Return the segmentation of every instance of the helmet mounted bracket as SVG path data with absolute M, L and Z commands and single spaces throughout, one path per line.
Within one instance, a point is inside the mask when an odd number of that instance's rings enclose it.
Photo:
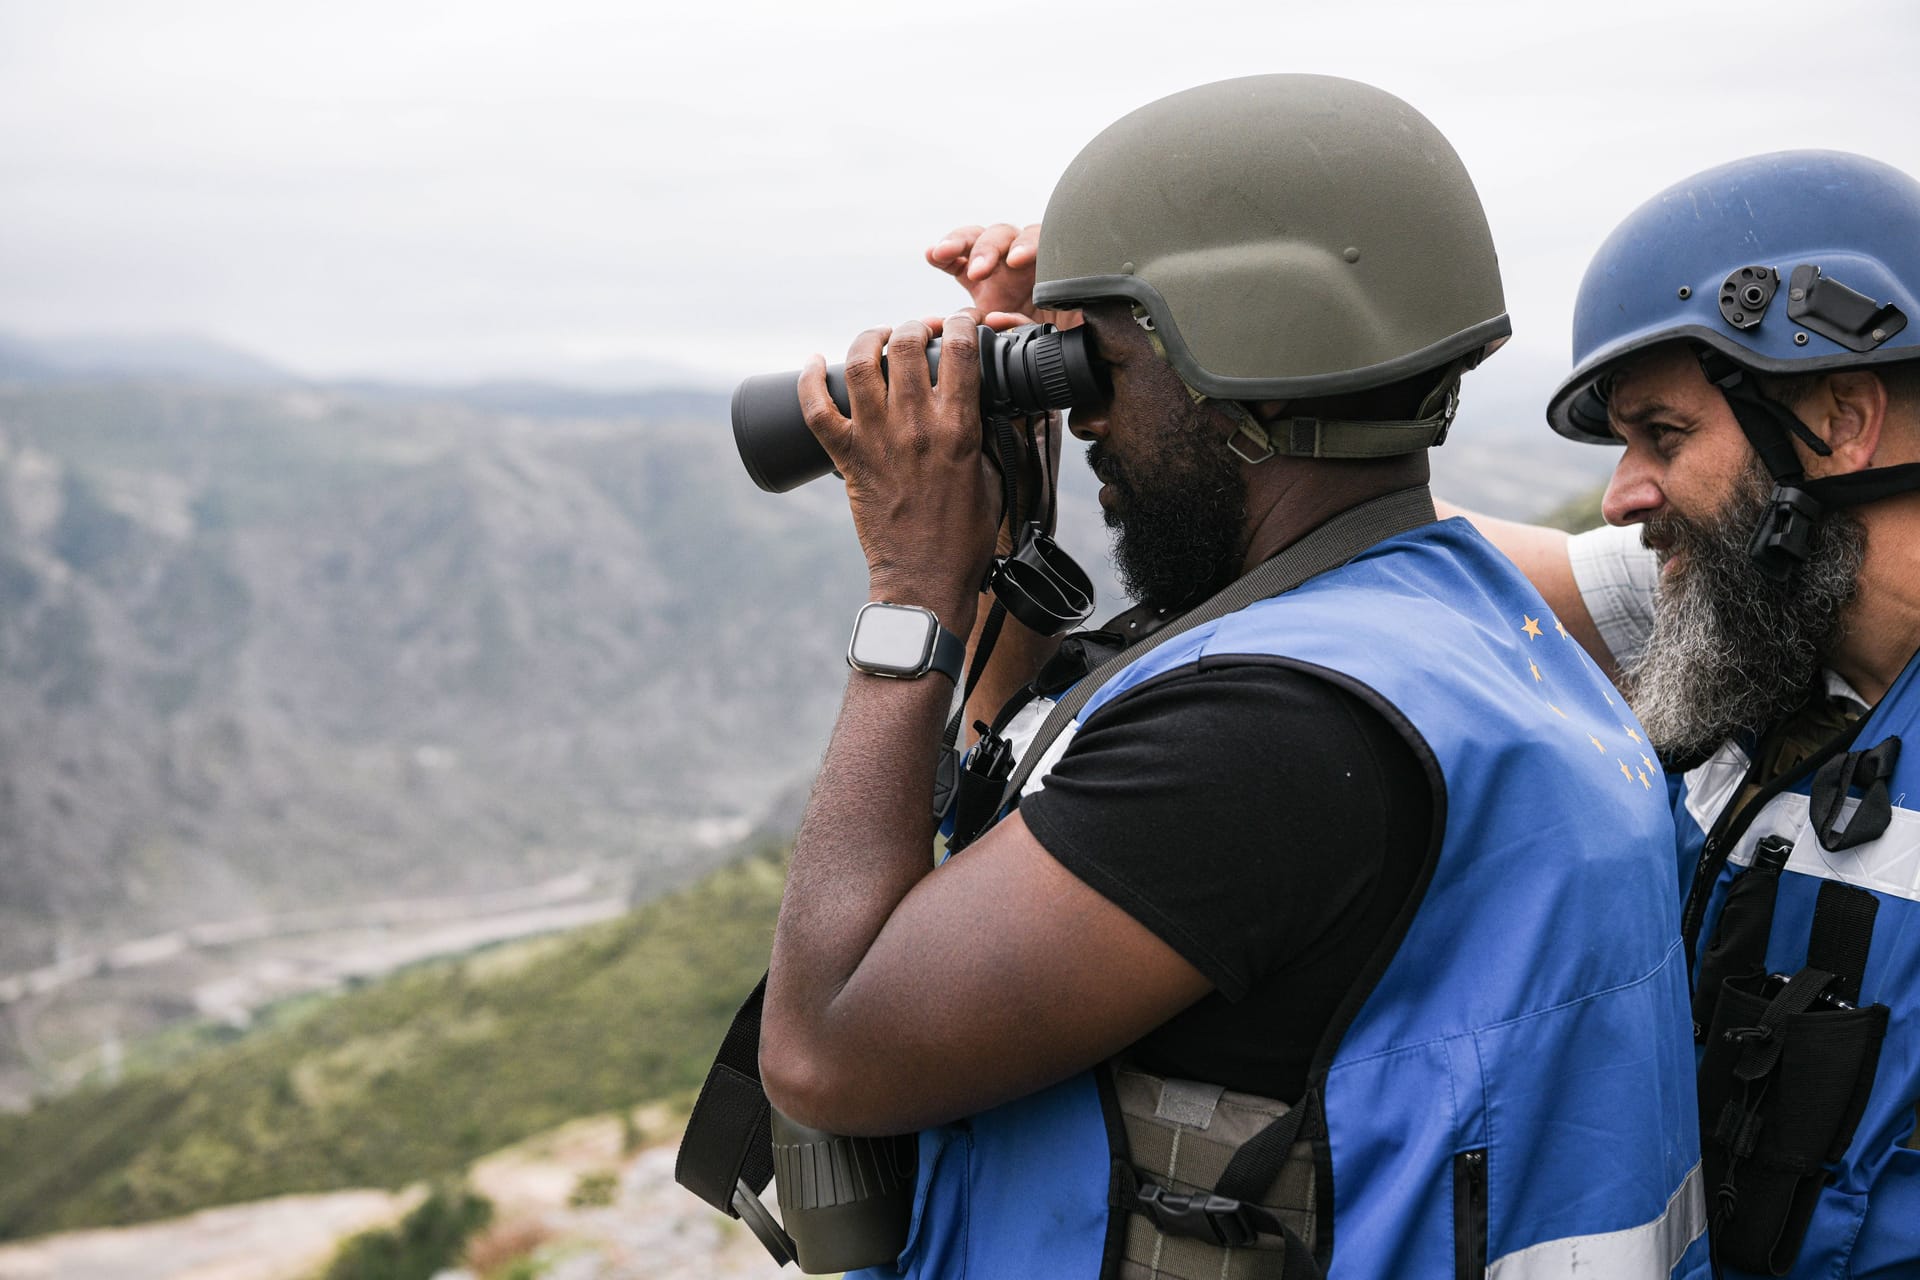
M 1827 508 L 1810 490 L 1805 472 L 1791 441 L 1796 437 L 1818 456 L 1829 456 L 1833 450 L 1784 405 L 1764 394 L 1755 384 L 1750 372 L 1719 351 L 1703 347 L 1697 354 L 1703 374 L 1720 390 L 1742 431 L 1775 483 L 1767 509 L 1749 541 L 1749 555 L 1759 569 L 1772 580 L 1784 583 L 1810 554 L 1813 532 Z

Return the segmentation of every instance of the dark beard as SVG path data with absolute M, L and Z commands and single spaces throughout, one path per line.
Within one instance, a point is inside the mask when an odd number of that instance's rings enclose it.
M 1828 650 L 1841 631 L 1841 613 L 1854 597 L 1865 548 L 1865 529 L 1847 510 L 1831 510 L 1815 527 L 1808 559 L 1783 585 L 1766 578 L 1750 558 L 1747 544 L 1768 507 L 1773 482 L 1755 458 L 1726 510 L 1704 524 L 1668 514 L 1647 522 L 1642 540 L 1686 557 L 1672 574 L 1663 574 L 1658 585 L 1653 629 L 1639 657 L 1623 671 L 1622 686 L 1651 740 L 1671 766 L 1687 767 L 1705 758 L 1733 733 L 1762 732 L 1804 703 Z
M 1221 444 L 1226 432 L 1198 405 L 1188 405 L 1168 427 L 1157 450 L 1123 465 L 1097 441 L 1088 448 L 1088 464 L 1114 489 L 1115 499 L 1105 512 L 1105 524 L 1114 531 L 1113 559 L 1120 582 L 1134 600 L 1162 610 L 1189 606 L 1219 591 L 1241 574 L 1241 536 L 1246 516 L 1246 486 L 1239 460 Z

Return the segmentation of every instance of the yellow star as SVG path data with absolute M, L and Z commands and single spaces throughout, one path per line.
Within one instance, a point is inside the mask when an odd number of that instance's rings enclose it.
M 1647 775 L 1644 771 L 1636 771 L 1636 775 L 1645 789 L 1651 789 L 1651 784 Z
M 1555 628 L 1563 638 L 1571 638 L 1570 634 L 1567 630 L 1562 622 L 1556 618 L 1554 624 Z
M 1649 774 L 1655 770 L 1655 762 L 1643 753 L 1640 757 Z
M 1547 704 L 1554 713 L 1564 719 L 1568 718 L 1565 712 L 1553 704 Z
M 1622 773 L 1629 781 L 1633 781 L 1633 771 L 1626 765 L 1624 761 L 1617 761 L 1619 768 Z
M 1532 638 L 1540 638 L 1543 634 L 1536 619 L 1523 615 L 1526 624 L 1522 627 L 1523 633 L 1527 634 Z
M 1605 748 L 1601 741 L 1593 735 L 1589 734 L 1589 739 L 1595 746 L 1597 750 L 1604 754 Z
M 1641 741 L 1640 737 L 1636 731 L 1628 725 L 1622 724 L 1621 727 L 1633 741 L 1637 742 Z
M 1529 667 L 1534 679 L 1539 683 L 1543 678 L 1537 665 L 1530 661 Z

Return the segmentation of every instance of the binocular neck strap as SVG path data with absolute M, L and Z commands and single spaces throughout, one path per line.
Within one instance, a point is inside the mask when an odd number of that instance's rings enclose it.
M 1115 655 L 1078 682 L 1051 710 L 1002 789 L 1001 808 L 1013 802 L 1051 745 L 1108 681 L 1150 650 L 1188 630 L 1290 590 L 1321 573 L 1340 566 L 1378 542 L 1435 521 L 1437 517 L 1428 487 L 1421 485 L 1382 495 L 1338 514 L 1187 613 L 1171 621 Z

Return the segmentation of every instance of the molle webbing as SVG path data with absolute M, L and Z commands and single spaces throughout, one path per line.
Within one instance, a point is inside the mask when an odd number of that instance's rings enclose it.
M 1124 1065 L 1113 1069 L 1115 1094 L 1126 1133 L 1128 1163 L 1139 1186 L 1158 1188 L 1181 1198 L 1202 1198 L 1217 1189 L 1239 1150 L 1290 1110 L 1283 1102 L 1194 1082 L 1168 1080 Z M 1247 1244 L 1229 1248 L 1195 1236 L 1163 1231 L 1136 1205 L 1116 1205 L 1128 1213 L 1117 1280 L 1308 1280 L 1306 1268 L 1288 1269 L 1289 1243 L 1282 1235 L 1261 1231 Z M 1315 1156 L 1311 1141 L 1296 1140 L 1279 1172 L 1256 1203 L 1291 1232 L 1310 1254 L 1318 1213 Z

